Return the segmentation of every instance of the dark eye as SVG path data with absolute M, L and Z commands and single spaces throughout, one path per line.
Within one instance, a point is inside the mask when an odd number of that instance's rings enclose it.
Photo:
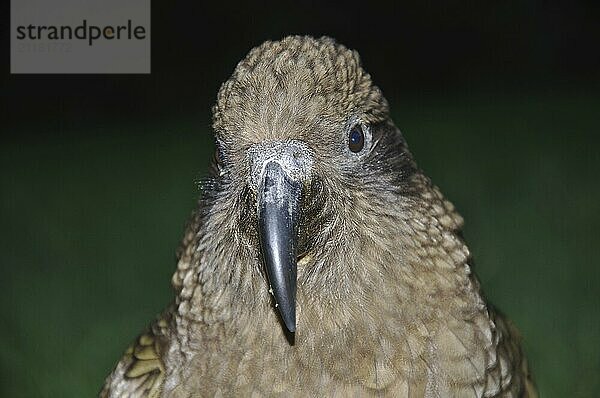
M 213 160 L 212 164 L 215 168 L 216 171 L 221 172 L 223 167 L 224 160 L 224 152 L 221 144 L 217 141 L 216 143 L 216 147 L 215 151 L 213 155 Z
M 361 151 L 364 147 L 365 141 L 365 136 L 362 127 L 358 124 L 351 129 L 349 135 L 348 144 L 349 148 L 352 152 L 357 153 Z
M 215 165 L 221 165 L 222 163 L 222 156 L 221 149 L 217 146 L 213 154 L 213 161 Z

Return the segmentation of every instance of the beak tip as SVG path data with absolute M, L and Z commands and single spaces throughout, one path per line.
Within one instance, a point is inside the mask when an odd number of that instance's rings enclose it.
M 296 329 L 296 324 L 295 313 L 293 317 L 284 317 L 284 321 L 285 325 L 289 332 L 294 333 L 295 333 Z
M 296 330 L 296 317 L 295 302 L 295 298 L 292 300 L 284 300 L 279 303 L 276 306 L 283 322 L 283 323 L 289 332 L 294 333 Z

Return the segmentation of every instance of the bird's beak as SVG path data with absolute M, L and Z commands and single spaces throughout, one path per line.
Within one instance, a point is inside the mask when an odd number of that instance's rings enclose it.
M 298 217 L 302 183 L 294 178 L 275 160 L 268 160 L 264 165 L 260 178 L 257 194 L 259 233 L 263 259 L 266 269 L 272 293 L 275 299 L 276 305 L 287 328 L 291 333 L 296 331 L 296 287 L 297 263 Z

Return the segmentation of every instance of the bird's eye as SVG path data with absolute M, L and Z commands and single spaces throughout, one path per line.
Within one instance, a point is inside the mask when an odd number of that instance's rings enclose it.
M 221 143 L 217 141 L 216 143 L 216 147 L 215 151 L 213 155 L 213 164 L 219 172 L 221 172 L 224 164 L 225 159 L 224 158 L 224 152 Z
M 348 143 L 349 148 L 352 152 L 357 153 L 361 151 L 364 147 L 365 143 L 365 136 L 362 128 L 360 124 L 356 124 L 351 130 L 349 134 Z

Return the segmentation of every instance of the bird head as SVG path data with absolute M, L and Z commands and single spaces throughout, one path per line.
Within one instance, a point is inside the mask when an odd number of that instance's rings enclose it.
M 390 119 L 386 100 L 362 67 L 358 54 L 330 39 L 293 36 L 274 42 L 267 42 L 252 50 L 237 66 L 230 79 L 222 85 L 213 111 L 217 150 L 215 179 L 221 193 L 219 200 L 227 201 L 231 220 L 238 223 L 247 245 L 257 247 L 271 293 L 285 326 L 293 333 L 296 329 L 296 298 L 297 286 L 304 290 L 308 305 L 331 305 L 334 301 L 357 300 L 360 295 L 352 285 L 375 289 L 381 275 L 380 271 L 361 264 L 361 258 L 385 257 L 385 251 L 378 251 L 378 238 L 385 223 L 392 222 L 390 208 L 402 194 L 410 194 L 409 176 L 414 172 L 415 166 L 400 133 Z

